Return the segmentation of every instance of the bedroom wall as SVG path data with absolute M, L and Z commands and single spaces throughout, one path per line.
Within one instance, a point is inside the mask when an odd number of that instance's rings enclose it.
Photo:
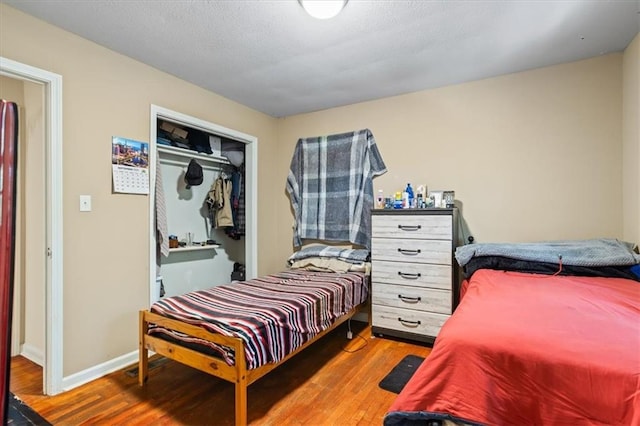
M 374 180 L 374 190 L 383 189 L 386 195 L 404 188 L 408 182 L 427 185 L 429 189 L 453 189 L 472 234 L 478 242 L 521 241 L 601 237 L 622 237 L 622 54 L 616 53 L 591 59 L 337 108 L 284 118 L 279 121 L 279 150 L 276 181 L 281 189 L 278 205 L 280 210 L 278 250 L 284 260 L 292 248 L 290 235 L 293 218 L 284 187 L 293 149 L 298 138 L 348 131 L 367 127 L 371 129 L 389 171 Z
M 630 241 L 640 245 L 640 119 L 640 35 L 637 35 L 624 52 L 623 63 L 623 237 L 626 241 Z
M 149 139 L 149 116 L 152 103 L 256 136 L 259 140 L 258 182 L 274 182 L 276 155 L 276 123 L 275 119 L 171 76 L 20 12 L 4 4 L 0 4 L 0 55 L 27 64 L 59 74 L 63 77 L 63 178 L 64 318 L 63 373 L 65 377 L 137 350 L 137 311 L 148 306 L 148 275 L 149 209 L 147 196 L 111 193 L 111 136 L 120 136 L 145 141 Z M 275 226 L 277 207 L 268 201 L 277 198 L 278 190 L 261 184 L 258 196 L 258 229 L 259 273 L 265 273 L 272 257 L 278 257 L 271 247 L 277 238 Z M 92 213 L 79 213 L 79 194 L 92 194 Z

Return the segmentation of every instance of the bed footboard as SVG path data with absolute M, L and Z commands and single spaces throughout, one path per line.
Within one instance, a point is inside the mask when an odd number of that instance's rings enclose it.
M 139 373 L 138 380 L 140 385 L 144 386 L 148 379 L 148 363 L 149 351 L 153 352 L 235 384 L 235 425 L 247 425 L 247 388 L 249 384 L 243 343 L 240 339 L 214 334 L 206 331 L 199 327 L 188 324 L 152 313 L 146 310 L 141 310 L 139 316 L 140 329 L 139 348 Z M 217 358 L 150 335 L 148 333 L 149 323 L 158 325 L 233 348 L 236 355 L 235 365 L 230 366 L 222 360 Z
M 156 353 L 235 384 L 235 425 L 244 426 L 248 423 L 247 408 L 247 390 L 248 386 L 286 361 L 352 317 L 358 310 L 366 305 L 366 303 L 358 306 L 345 315 L 341 317 L 329 328 L 321 332 L 312 339 L 301 346 L 277 363 L 270 363 L 254 369 L 247 370 L 244 346 L 241 339 L 211 333 L 201 328 L 143 310 L 139 314 L 139 371 L 138 380 L 140 386 L 144 386 L 148 378 L 148 361 L 149 351 Z M 223 345 L 233 348 L 235 352 L 235 365 L 230 366 L 223 360 L 150 335 L 148 334 L 149 324 L 154 324 Z

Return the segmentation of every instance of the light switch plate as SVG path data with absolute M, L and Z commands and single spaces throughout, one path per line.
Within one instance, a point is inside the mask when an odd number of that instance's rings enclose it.
M 92 210 L 91 203 L 91 196 L 89 195 L 80 195 L 80 211 L 83 212 L 88 212 Z

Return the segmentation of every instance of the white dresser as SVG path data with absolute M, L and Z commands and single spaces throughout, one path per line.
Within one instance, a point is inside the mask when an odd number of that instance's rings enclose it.
M 440 329 L 457 304 L 458 286 L 458 269 L 453 256 L 457 239 L 457 208 L 440 209 L 376 210 L 372 211 L 372 279 L 371 318 L 372 332 L 376 335 L 385 335 L 433 343 Z

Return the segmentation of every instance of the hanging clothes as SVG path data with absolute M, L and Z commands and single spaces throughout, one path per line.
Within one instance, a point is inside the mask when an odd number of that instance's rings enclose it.
M 213 218 L 213 226 L 216 228 L 234 227 L 232 212 L 231 201 L 232 183 L 223 172 L 214 182 L 207 196 L 207 203 L 209 206 L 211 215 Z
M 156 171 L 155 194 L 155 207 L 156 229 L 156 239 L 161 255 L 167 257 L 169 254 L 169 243 L 165 195 L 163 189 L 162 176 L 160 164 L 160 156 L 156 154 Z
M 244 181 L 241 171 L 236 168 L 231 175 L 232 186 L 231 197 L 231 203 L 232 215 L 234 226 L 226 229 L 226 233 L 231 239 L 239 240 L 244 234 L 244 203 L 242 189 L 243 189 Z

